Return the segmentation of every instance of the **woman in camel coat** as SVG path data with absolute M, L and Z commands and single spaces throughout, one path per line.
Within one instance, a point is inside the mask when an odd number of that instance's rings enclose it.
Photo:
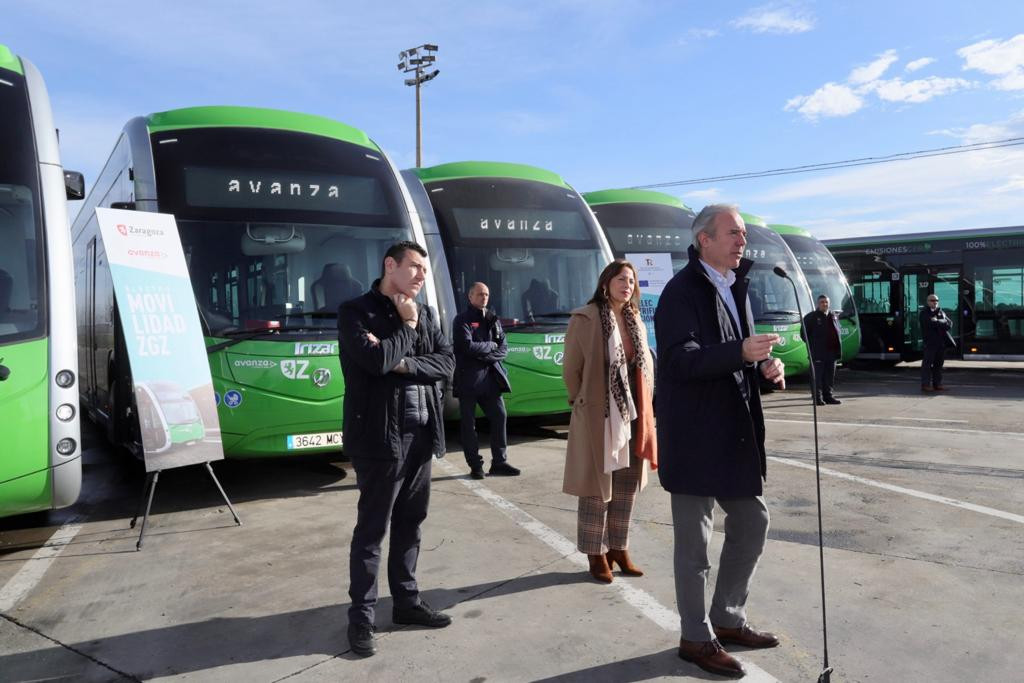
M 656 440 L 651 399 L 653 392 L 653 363 L 640 314 L 635 267 L 619 258 L 602 271 L 594 295 L 588 305 L 572 311 L 565 341 L 563 375 L 572 408 L 562 492 L 579 497 L 577 548 L 589 556 L 591 574 L 600 582 L 612 582 L 611 567 L 617 563 L 624 574 L 639 576 L 644 573 L 631 562 L 628 552 L 628 529 L 637 492 L 646 485 L 648 465 L 657 468 Z

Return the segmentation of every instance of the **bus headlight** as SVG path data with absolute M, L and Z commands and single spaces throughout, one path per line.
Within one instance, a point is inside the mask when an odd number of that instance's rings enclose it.
M 65 456 L 72 454 L 75 450 L 77 445 L 74 439 L 68 438 L 64 438 L 57 442 L 56 449 L 60 455 Z
M 73 419 L 75 415 L 75 408 L 70 404 L 65 403 L 58 406 L 55 412 L 58 419 L 64 422 L 67 422 Z
M 75 383 L 75 376 L 73 372 L 69 370 L 61 370 L 56 374 L 55 380 L 57 385 L 63 388 L 69 388 Z

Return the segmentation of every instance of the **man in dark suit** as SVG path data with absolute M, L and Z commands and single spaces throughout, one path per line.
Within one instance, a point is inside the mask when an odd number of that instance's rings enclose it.
M 945 348 L 956 345 L 950 333 L 952 326 L 952 321 L 939 306 L 939 300 L 936 294 L 929 294 L 926 300 L 927 306 L 920 311 L 919 318 L 923 341 L 923 355 L 921 373 L 922 392 L 939 391 L 946 391 L 942 383 L 942 370 L 944 363 Z
M 840 400 L 834 397 L 833 392 L 836 364 L 841 357 L 841 329 L 836 312 L 830 310 L 830 301 L 828 295 L 820 294 L 817 301 L 819 307 L 804 317 L 804 332 L 814 366 L 815 393 L 817 405 L 831 404 L 836 405 L 841 404 Z
M 507 343 L 500 321 L 493 311 L 488 310 L 489 289 L 485 283 L 475 282 L 468 292 L 469 305 L 465 311 L 457 315 L 453 323 L 453 338 L 455 357 L 454 395 L 459 399 L 461 423 L 461 439 L 467 464 L 474 479 L 484 479 L 483 460 L 479 453 L 475 411 L 478 403 L 489 420 L 491 456 L 490 476 L 517 476 L 521 471 L 507 462 L 506 412 L 502 394 L 511 391 L 507 375 L 501 361 L 508 355 Z
M 382 277 L 364 294 L 341 304 L 338 310 L 340 361 L 344 376 L 343 431 L 345 451 L 354 466 L 359 492 L 357 518 L 351 541 L 348 636 L 353 652 L 366 657 L 376 653 L 373 633 L 381 543 L 391 520 L 388 579 L 393 601 L 392 622 L 442 628 L 450 624 L 450 616 L 434 610 L 420 599 L 415 574 L 421 539 L 421 524 L 427 516 L 433 456 L 445 454 L 441 385 L 454 370 L 454 356 L 432 308 L 415 301 L 427 275 L 427 251 L 415 242 L 399 242 L 388 249 L 382 263 Z
M 715 674 L 738 678 L 745 673 L 741 663 L 725 651 L 720 643 L 735 644 L 750 648 L 775 647 L 779 642 L 775 635 L 753 629 L 746 620 L 745 605 L 756 567 L 766 540 L 769 518 L 761 487 L 766 467 L 763 417 L 758 387 L 759 375 L 785 388 L 783 362 L 770 356 L 778 334 L 755 334 L 746 274 L 754 263 L 743 257 L 747 231 L 736 206 L 722 204 L 706 206 L 693 222 L 688 265 L 673 277 L 662 292 L 654 317 L 659 356 L 657 371 L 657 432 L 660 461 L 658 470 L 663 488 L 672 494 L 676 596 L 681 622 L 679 657 Z M 725 537 L 710 612 L 705 605 L 705 588 L 710 565 L 708 556 L 715 502 L 726 512 Z

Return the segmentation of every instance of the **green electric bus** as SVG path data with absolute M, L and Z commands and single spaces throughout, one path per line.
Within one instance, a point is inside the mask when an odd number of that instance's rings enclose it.
M 777 224 L 770 224 L 769 228 L 780 235 L 792 251 L 809 286 L 816 308 L 818 295 L 824 294 L 829 297 L 832 308 L 837 311 L 841 330 L 841 360 L 844 364 L 852 361 L 859 353 L 861 341 L 861 330 L 855 301 L 847 280 L 835 259 L 825 246 L 810 233 L 799 227 Z
M 78 376 L 74 298 L 66 200 L 82 198 L 82 175 L 63 171 L 59 159 L 57 135 L 45 85 L 39 72 L 29 61 L 13 55 L 8 48 L 0 44 L 0 241 L 0 391 L 0 421 L 3 443 L 0 449 L 0 517 L 68 506 L 77 500 L 81 485 L 81 442 L 76 387 Z
M 449 269 L 434 268 L 438 291 L 442 291 L 441 315 L 449 334 L 453 317 L 468 305 L 468 288 L 478 280 L 490 286 L 490 306 L 504 323 L 510 353 L 505 363 L 513 392 L 505 398 L 509 415 L 528 416 L 568 412 L 567 395 L 561 373 L 566 329 L 571 310 L 585 304 L 592 296 L 599 274 L 613 256 L 589 207 L 571 186 L 555 173 L 530 166 L 496 162 L 457 162 L 426 168 L 412 169 L 402 172 L 421 216 L 430 253 L 444 252 Z
M 275 110 L 234 107 L 199 107 L 162 112 L 128 121 L 73 227 L 80 327 L 81 399 L 90 416 L 106 426 L 110 439 L 137 453 L 141 444 L 128 362 L 106 259 L 95 216 L 95 206 L 170 213 L 175 216 L 207 344 L 216 405 L 178 403 L 173 409 L 185 422 L 168 428 L 170 440 L 190 438 L 197 426 L 218 415 L 224 452 L 229 457 L 281 456 L 300 452 L 341 450 L 340 418 L 344 389 L 339 365 L 336 316 L 339 304 L 366 291 L 379 274 L 384 253 L 396 240 L 423 240 L 419 220 L 396 168 L 365 132 L 323 117 Z M 429 280 L 420 297 L 436 307 L 434 286 Z

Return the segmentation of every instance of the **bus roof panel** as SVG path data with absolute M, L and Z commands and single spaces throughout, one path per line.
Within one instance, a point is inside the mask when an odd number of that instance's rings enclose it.
M 362 146 L 377 152 L 381 151 L 363 131 L 340 122 L 314 115 L 272 109 L 228 106 L 209 106 L 178 109 L 151 114 L 147 118 L 148 127 L 151 133 L 173 130 L 210 127 L 240 127 L 284 130 L 323 136 Z
M 659 204 L 691 211 L 693 210 L 675 196 L 655 191 L 628 189 L 610 189 L 599 191 L 587 192 L 582 195 L 589 205 L 594 206 L 617 203 L 636 203 Z
M 811 238 L 815 237 L 810 232 L 802 228 L 796 226 L 780 224 L 771 224 L 766 226 L 781 235 L 794 235 Z
M 5 69 L 22 75 L 24 74 L 20 59 L 10 51 L 8 47 L 0 43 L 0 69 Z
M 413 170 L 424 184 L 449 180 L 468 178 L 505 178 L 527 180 L 549 184 L 568 189 L 572 189 L 559 174 L 536 167 L 525 165 L 501 162 L 466 161 L 449 163 L 425 168 L 417 168 Z
M 765 228 L 768 228 L 766 221 L 761 217 L 754 214 L 744 212 L 740 212 L 740 215 L 746 225 L 753 225 Z

